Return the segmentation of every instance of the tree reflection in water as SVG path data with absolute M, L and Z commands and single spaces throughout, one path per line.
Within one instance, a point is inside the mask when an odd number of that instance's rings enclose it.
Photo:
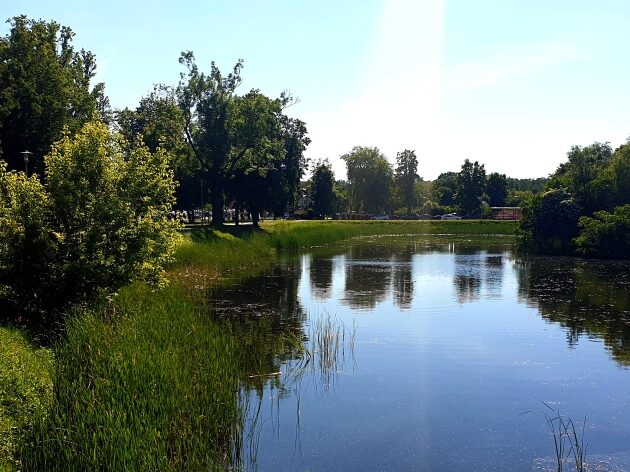
M 550 322 L 558 323 L 566 329 L 568 343 L 571 347 L 577 343 L 581 335 L 602 339 L 614 359 L 622 365 L 630 367 L 630 262 L 583 260 L 572 258 L 541 258 L 524 259 L 516 264 L 520 300 L 538 309 L 542 317 Z
M 569 344 L 574 345 L 581 335 L 601 338 L 614 359 L 621 365 L 630 366 L 630 263 L 546 258 L 514 260 L 509 247 L 503 244 L 428 241 L 418 242 L 382 238 L 368 241 L 354 241 L 351 246 L 314 252 L 302 258 L 312 298 L 320 301 L 339 295 L 340 303 L 352 309 L 370 310 L 389 299 L 397 309 L 412 310 L 421 283 L 414 271 L 431 258 L 422 259 L 417 256 L 449 253 L 453 255 L 431 268 L 449 277 L 456 301 L 463 304 L 483 299 L 500 299 L 503 295 L 503 281 L 513 266 L 517 279 L 519 301 L 537 309 L 546 321 L 558 324 L 566 330 Z M 314 317 L 309 320 L 298 294 L 303 269 L 297 262 L 278 265 L 262 277 L 257 277 L 236 288 L 228 289 L 210 300 L 210 307 L 232 332 L 240 344 L 242 388 L 238 394 L 243 408 L 242 422 L 234 428 L 234 466 L 255 470 L 258 444 L 263 425 L 279 435 L 280 402 L 290 395 L 295 409 L 295 454 L 300 454 L 300 401 L 305 379 L 321 393 L 335 387 L 340 371 L 350 368 L 352 331 L 330 317 L 317 328 Z M 341 288 L 340 293 L 332 293 L 335 286 Z M 322 338 L 330 350 L 323 349 Z

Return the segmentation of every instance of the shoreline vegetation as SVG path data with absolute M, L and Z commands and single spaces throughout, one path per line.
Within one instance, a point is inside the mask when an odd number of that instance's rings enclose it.
M 0 385 L 0 470 L 56 470 L 125 469 L 177 470 L 202 468 L 219 471 L 239 463 L 234 454 L 241 416 L 237 393 L 241 379 L 252 374 L 256 361 L 230 330 L 211 318 L 205 301 L 208 291 L 230 285 L 258 274 L 271 267 L 279 255 L 358 236 L 401 234 L 514 235 L 516 228 L 515 222 L 470 221 L 375 222 L 369 221 L 267 222 L 260 231 L 247 226 L 225 226 L 221 230 L 200 227 L 184 231 L 176 251 L 175 260 L 167 269 L 168 286 L 153 290 L 146 283 L 135 282 L 121 289 L 117 295 L 94 306 L 75 308 L 66 321 L 65 334 L 50 347 L 42 346 L 24 330 L 14 326 L 1 326 Z

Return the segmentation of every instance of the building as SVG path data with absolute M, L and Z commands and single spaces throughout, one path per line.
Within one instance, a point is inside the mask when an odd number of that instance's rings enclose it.
M 491 207 L 491 219 L 500 220 L 518 220 L 522 218 L 522 207 Z

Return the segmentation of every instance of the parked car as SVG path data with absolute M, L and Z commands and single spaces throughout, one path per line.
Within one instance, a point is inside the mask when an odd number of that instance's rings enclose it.
M 376 215 L 371 217 L 370 219 L 373 220 L 389 220 L 391 219 L 390 215 L 382 214 L 380 215 Z
M 444 220 L 461 220 L 462 218 L 458 216 L 454 213 L 450 213 L 452 214 L 446 214 L 441 216 L 441 219 Z

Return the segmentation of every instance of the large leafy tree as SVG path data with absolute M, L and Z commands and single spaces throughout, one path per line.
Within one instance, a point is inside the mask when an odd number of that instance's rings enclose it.
M 607 206 L 606 201 L 609 197 L 609 188 L 603 172 L 609 165 L 613 154 L 609 143 L 596 142 L 591 145 L 583 147 L 573 145 L 567 155 L 568 159 L 566 163 L 561 164 L 551 178 L 549 184 L 550 188 L 565 188 L 576 198 L 586 214 L 591 214 L 598 209 Z
M 455 195 L 457 191 L 457 182 L 458 174 L 455 172 L 447 172 L 439 175 L 437 179 L 433 183 L 433 189 L 437 203 L 444 206 L 453 206 L 455 203 Z
M 460 212 L 466 216 L 470 217 L 479 215 L 480 209 L 486 186 L 486 175 L 484 166 L 476 161 L 473 163 L 466 159 L 457 177 L 457 192 L 455 196 L 455 200 Z
M 185 135 L 199 164 L 201 178 L 208 187 L 213 214 L 213 225 L 221 225 L 224 221 L 225 198 L 227 191 L 238 205 L 243 204 L 250 209 L 256 224 L 259 212 L 264 209 L 271 208 L 277 211 L 288 203 L 287 194 L 295 190 L 304 169 L 305 162 L 303 151 L 309 142 L 304 123 L 298 120 L 290 119 L 282 114 L 283 109 L 292 103 L 292 99 L 283 93 L 278 99 L 270 99 L 255 89 L 242 96 L 236 95 L 236 89 L 240 85 L 243 63 L 240 59 L 228 75 L 224 77 L 213 61 L 209 75 L 199 71 L 192 52 L 184 52 L 179 60 L 187 69 L 187 74 L 183 74 L 177 91 L 178 102 L 183 113 Z
M 363 147 L 354 147 L 352 151 L 340 157 L 346 162 L 349 187 L 350 206 L 355 210 L 377 213 L 384 210 L 390 198 L 393 181 L 393 172 L 391 166 L 384 155 L 377 148 Z
M 313 210 L 316 216 L 321 217 L 332 215 L 334 211 L 335 196 L 334 191 L 334 173 L 330 162 L 326 159 L 317 163 L 314 169 L 312 179 L 312 190 Z
M 290 99 L 284 95 L 277 99 L 268 98 L 257 90 L 253 90 L 243 96 L 234 98 L 232 104 L 232 126 L 230 130 L 230 138 L 232 151 L 230 163 L 226 168 L 226 176 L 229 180 L 226 187 L 227 192 L 239 207 L 244 206 L 248 208 L 252 216 L 253 223 L 257 227 L 260 211 L 271 210 L 278 214 L 285 209 L 288 201 L 289 185 L 287 175 L 287 138 L 298 138 L 285 128 L 287 121 L 283 119 L 282 111 Z M 289 159 L 292 170 L 299 166 L 301 151 L 297 153 L 294 147 Z
M 41 174 L 43 170 L 43 156 L 49 152 L 53 142 L 61 137 L 64 127 L 74 133 L 85 123 L 93 118 L 106 118 L 110 110 L 102 82 L 91 87 L 96 68 L 95 56 L 91 52 L 83 50 L 75 51 L 72 42 L 74 34 L 70 28 L 61 26 L 54 22 L 31 20 L 24 16 L 18 16 L 8 21 L 12 28 L 7 36 L 0 39 L 0 150 L 10 169 L 24 169 L 24 162 L 20 152 L 27 150 L 33 153 L 28 169 L 34 169 Z
M 396 158 L 395 181 L 401 197 L 402 204 L 406 207 L 409 213 L 412 208 L 416 206 L 417 201 L 415 193 L 415 184 L 419 177 L 417 173 L 418 160 L 414 150 L 406 150 L 398 153 Z
M 186 209 L 190 210 L 205 198 L 200 194 L 199 163 L 193 156 L 184 134 L 184 117 L 177 101 L 177 97 L 173 88 L 163 85 L 156 85 L 151 93 L 141 99 L 139 105 L 133 110 L 126 108 L 116 113 L 116 122 L 122 135 L 132 144 L 139 139 L 144 143 L 151 152 L 156 152 L 159 147 L 167 152 L 170 159 L 169 166 L 174 172 L 175 179 L 178 183 L 176 191 L 177 206 L 181 209 Z
M 226 182 L 237 162 L 245 153 L 234 155 L 231 136 L 232 130 L 233 105 L 236 89 L 242 81 L 240 74 L 244 63 L 240 59 L 228 75 L 224 76 L 213 61 L 208 75 L 200 72 L 192 52 L 183 52 L 178 62 L 186 67 L 187 73 L 182 73 L 180 83 L 177 89 L 178 102 L 184 117 L 184 128 L 186 137 L 201 168 L 201 176 L 210 193 L 210 199 L 213 211 L 213 224 L 220 225 L 224 222 L 223 214 Z
M 489 205 L 495 207 L 506 206 L 508 192 L 507 179 L 505 174 L 501 174 L 494 172 L 489 175 L 487 180 L 486 191 Z

